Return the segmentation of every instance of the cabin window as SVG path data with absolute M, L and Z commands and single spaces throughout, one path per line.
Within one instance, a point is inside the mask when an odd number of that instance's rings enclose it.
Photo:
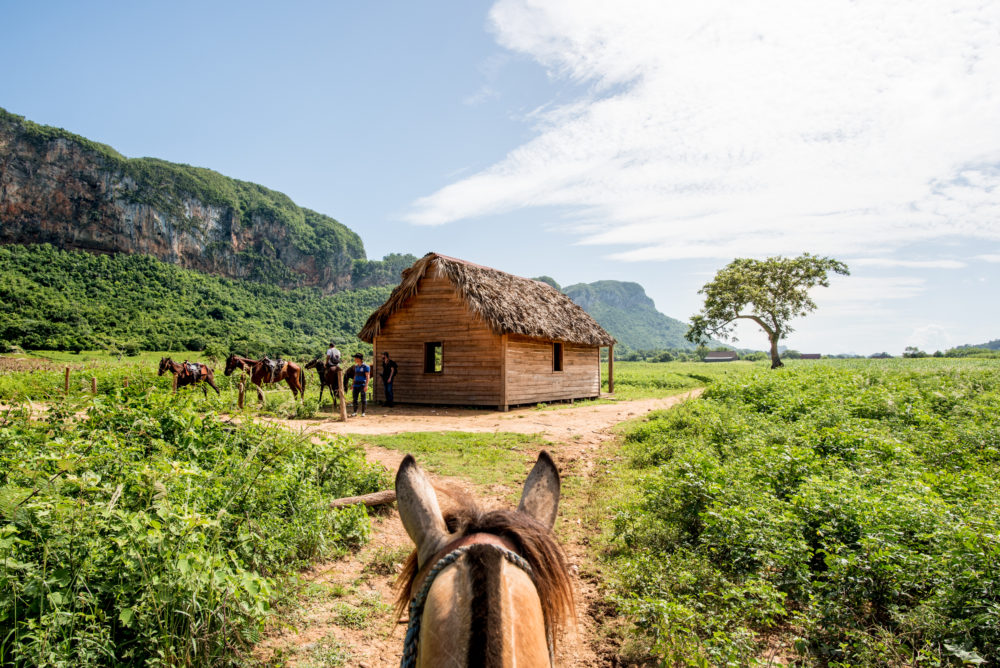
M 559 372 L 563 371 L 563 343 L 553 342 L 552 347 L 552 368 L 554 372 Z
M 443 346 L 441 342 L 428 342 L 424 344 L 424 373 L 441 373 L 443 370 Z

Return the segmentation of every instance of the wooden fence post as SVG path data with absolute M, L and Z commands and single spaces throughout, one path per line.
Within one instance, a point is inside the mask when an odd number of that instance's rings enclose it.
M 91 377 L 91 391 L 93 395 L 96 395 L 97 391 L 97 381 L 96 377 Z
M 609 393 L 614 393 L 614 361 L 613 357 L 614 353 L 614 346 L 613 344 L 609 346 L 608 374 L 609 388 Z
M 178 386 L 179 372 L 178 374 L 174 374 L 173 378 L 172 389 L 174 393 L 176 393 Z
M 339 401 L 339 409 L 341 421 L 346 422 L 347 420 L 346 403 L 346 398 L 343 391 L 343 372 L 341 368 L 337 366 L 336 376 L 337 384 L 336 390 Z
M 244 406 L 245 388 L 245 379 L 241 378 L 238 384 L 238 407 L 242 410 Z
M 129 380 L 126 376 L 123 381 L 123 386 L 124 388 L 128 388 L 129 386 Z
M 70 377 L 70 367 L 67 366 L 65 369 L 64 390 L 64 394 L 68 395 L 69 391 Z

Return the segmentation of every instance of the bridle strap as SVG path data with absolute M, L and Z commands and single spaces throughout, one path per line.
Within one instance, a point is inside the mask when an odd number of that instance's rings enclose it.
M 404 649 L 399 668 L 414 668 L 416 664 L 418 645 L 423 611 L 429 591 L 439 573 L 459 559 L 475 545 L 485 545 L 499 552 L 504 559 L 521 569 L 534 581 L 535 577 L 530 564 L 522 557 L 503 545 L 498 544 L 500 537 L 487 534 L 475 534 L 454 542 L 443 549 L 450 550 L 438 559 L 438 553 L 428 564 L 433 564 L 424 577 L 422 585 L 409 604 L 409 620 L 404 642 Z M 463 542 L 465 538 L 472 539 L 479 535 L 485 535 L 495 540 L 471 540 Z M 552 645 L 549 641 L 550 657 L 550 665 L 552 660 Z
M 441 559 L 451 552 L 461 547 L 477 544 L 487 544 L 497 546 L 516 553 L 515 545 L 508 539 L 502 536 L 486 533 L 475 533 L 460 537 L 448 543 L 438 550 L 417 573 L 411 586 L 411 591 L 418 591 L 429 572 Z

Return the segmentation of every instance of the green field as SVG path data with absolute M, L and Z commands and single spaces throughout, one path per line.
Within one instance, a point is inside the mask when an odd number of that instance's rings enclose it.
M 651 362 L 630 362 L 616 361 L 614 364 L 615 400 L 627 400 L 671 396 L 682 390 L 705 386 L 718 380 L 742 375 L 753 368 L 766 368 L 766 362 L 736 362 L 724 363 L 678 362 L 655 363 Z M 607 368 L 605 363 L 602 370 L 602 392 L 608 392 Z
M 626 432 L 627 466 L 616 475 L 632 490 L 621 490 L 617 510 L 607 559 L 614 577 L 614 602 L 636 629 L 631 648 L 639 657 L 650 651 L 668 665 L 742 665 L 795 659 L 805 665 L 954 665 L 1000 661 L 1000 364 L 995 360 L 927 360 L 792 363 L 780 371 L 755 370 L 713 382 L 701 399 L 653 416 Z

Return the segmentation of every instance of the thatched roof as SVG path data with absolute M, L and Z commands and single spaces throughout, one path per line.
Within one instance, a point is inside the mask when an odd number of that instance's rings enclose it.
M 549 340 L 598 346 L 614 345 L 615 339 L 597 324 L 595 320 L 565 294 L 544 283 L 510 274 L 491 268 L 434 253 L 429 253 L 402 272 L 402 280 L 384 304 L 371 315 L 359 335 L 362 340 L 370 343 L 377 336 L 386 320 L 418 292 L 419 283 L 431 266 L 435 263 L 451 281 L 461 297 L 473 312 L 479 315 L 496 334 L 512 333 Z

